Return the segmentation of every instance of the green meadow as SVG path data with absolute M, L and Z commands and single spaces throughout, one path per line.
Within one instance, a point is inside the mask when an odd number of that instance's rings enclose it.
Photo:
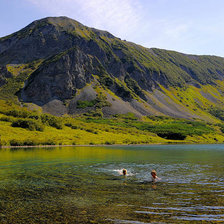
M 142 144 L 165 143 L 220 143 L 224 142 L 224 125 L 217 123 L 209 123 L 199 120 L 174 119 L 174 118 L 162 116 L 144 116 L 140 118 L 130 113 L 122 115 L 115 115 L 105 119 L 101 114 L 87 115 L 72 116 L 66 115 L 62 117 L 58 117 L 38 111 L 32 111 L 25 107 L 21 107 L 8 101 L 1 100 L 0 105 L 0 146 L 23 146 L 46 145 L 102 145 L 125 144 Z

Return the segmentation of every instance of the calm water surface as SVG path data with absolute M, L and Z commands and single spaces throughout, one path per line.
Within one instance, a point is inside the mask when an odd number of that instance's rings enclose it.
M 131 223 L 135 224 L 156 223 L 224 223 L 224 145 L 150 145 L 152 146 L 94 147 L 74 147 L 18 149 L 0 149 L 0 223 L 109 223 Z M 156 169 L 161 181 L 153 185 L 150 181 L 150 169 Z M 122 168 L 126 168 L 129 175 L 125 178 L 118 174 Z

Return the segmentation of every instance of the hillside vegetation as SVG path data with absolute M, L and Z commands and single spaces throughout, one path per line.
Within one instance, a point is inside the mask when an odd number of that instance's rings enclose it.
M 224 141 L 224 125 L 218 124 L 209 124 L 202 121 L 191 121 L 184 119 L 174 119 L 169 117 L 159 116 L 148 116 L 137 118 L 134 114 L 116 115 L 110 118 L 104 118 L 100 116 L 81 115 L 74 118 L 69 116 L 59 117 L 35 111 L 30 111 L 26 108 L 21 108 L 6 102 L 1 101 L 0 114 L 0 135 L 1 137 L 0 146 L 19 146 L 24 145 L 28 146 L 39 145 L 97 145 L 130 144 L 172 143 L 220 143 Z
M 65 17 L 50 17 L 35 21 L 21 30 L 6 37 L 0 38 L 0 123 L 1 145 L 69 144 L 139 144 L 177 142 L 223 142 L 224 116 L 224 58 L 213 56 L 203 56 L 189 55 L 172 51 L 153 48 L 149 49 L 133 43 L 118 38 L 107 32 L 87 27 L 76 21 Z

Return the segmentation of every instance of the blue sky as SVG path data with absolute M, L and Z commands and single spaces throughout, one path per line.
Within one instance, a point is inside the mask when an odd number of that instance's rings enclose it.
M 178 51 L 183 53 L 196 54 L 216 55 L 224 57 L 224 0 L 0 0 L 0 7 L 1 11 L 0 18 L 0 37 L 7 35 L 19 30 L 33 21 L 48 16 L 67 16 L 80 22 L 88 26 L 108 31 L 118 37 L 148 47 L 154 47 Z

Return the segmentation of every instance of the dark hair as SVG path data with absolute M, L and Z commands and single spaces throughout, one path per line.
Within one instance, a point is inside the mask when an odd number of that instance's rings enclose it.
M 151 173 L 152 176 L 153 174 L 157 175 L 156 171 L 154 170 L 152 170 Z

